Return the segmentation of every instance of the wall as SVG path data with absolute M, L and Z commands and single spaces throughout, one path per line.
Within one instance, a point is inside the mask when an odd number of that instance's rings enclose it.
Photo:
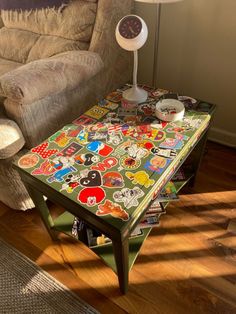
M 165 88 L 208 101 L 217 105 L 217 110 L 213 122 L 210 135 L 210 139 L 227 145 L 236 147 L 236 19 L 235 15 L 236 9 L 236 0 L 185 0 L 182 2 L 162 5 L 158 59 L 158 87 Z M 147 44 L 140 50 L 139 57 L 140 61 L 139 68 L 139 82 L 151 84 L 152 80 L 153 50 L 154 34 L 156 17 L 155 12 L 155 5 L 138 3 L 136 6 L 136 13 L 144 18 L 148 25 L 150 34 Z

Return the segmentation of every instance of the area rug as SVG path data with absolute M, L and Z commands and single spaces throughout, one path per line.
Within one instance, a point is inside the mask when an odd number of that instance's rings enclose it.
M 13 313 L 22 314 L 34 313 L 40 314 L 45 313 L 49 314 L 53 313 L 57 314 L 70 313 L 84 313 L 93 314 L 98 312 L 89 305 L 87 304 L 65 286 L 60 283 L 30 260 L 0 238 L 0 313 L 13 314 Z

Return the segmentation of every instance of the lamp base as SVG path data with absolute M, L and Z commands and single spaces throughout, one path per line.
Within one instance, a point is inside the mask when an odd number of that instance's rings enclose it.
M 124 99 L 128 101 L 129 102 L 133 103 L 137 103 L 138 104 L 146 101 L 148 96 L 148 94 L 144 89 L 140 88 L 136 85 L 133 85 L 132 87 L 124 91 L 122 95 Z

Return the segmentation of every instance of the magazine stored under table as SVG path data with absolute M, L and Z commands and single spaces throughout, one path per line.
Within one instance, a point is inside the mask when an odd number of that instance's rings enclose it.
M 152 228 L 145 228 L 140 236 L 129 237 L 142 219 L 152 203 L 180 167 L 185 173 L 184 179 L 178 181 L 176 185 L 177 190 L 187 183 L 193 184 L 194 180 L 203 152 L 210 120 L 214 109 L 213 105 L 184 96 L 176 95 L 184 104 L 186 109 L 184 120 L 171 123 L 166 123 L 156 120 L 154 113 L 156 101 L 168 91 L 148 89 L 149 95 L 148 101 L 144 104 L 140 104 L 137 109 L 131 108 L 129 104 L 123 104 L 120 90 L 112 93 L 70 124 L 65 126 L 42 143 L 32 149 L 18 160 L 14 166 L 19 172 L 52 238 L 56 238 L 57 230 L 73 236 L 73 225 L 76 217 L 87 226 L 102 233 L 113 242 L 100 245 L 94 245 L 90 248 L 104 259 L 103 260 L 117 273 L 121 292 L 126 293 L 128 289 L 128 273 L 136 258 L 144 240 Z M 65 208 L 65 213 L 53 220 L 44 198 L 44 195 L 49 199 Z

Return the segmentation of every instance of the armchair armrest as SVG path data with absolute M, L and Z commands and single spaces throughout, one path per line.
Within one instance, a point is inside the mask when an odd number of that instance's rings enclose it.
M 97 53 L 88 51 L 68 51 L 46 59 L 37 60 L 24 65 L 16 69 L 5 74 L 0 77 L 0 95 L 21 103 L 22 104 L 29 104 L 48 96 L 59 93 L 65 90 L 71 90 L 77 87 L 80 83 L 84 82 L 97 74 L 103 67 L 103 63 L 100 57 Z

